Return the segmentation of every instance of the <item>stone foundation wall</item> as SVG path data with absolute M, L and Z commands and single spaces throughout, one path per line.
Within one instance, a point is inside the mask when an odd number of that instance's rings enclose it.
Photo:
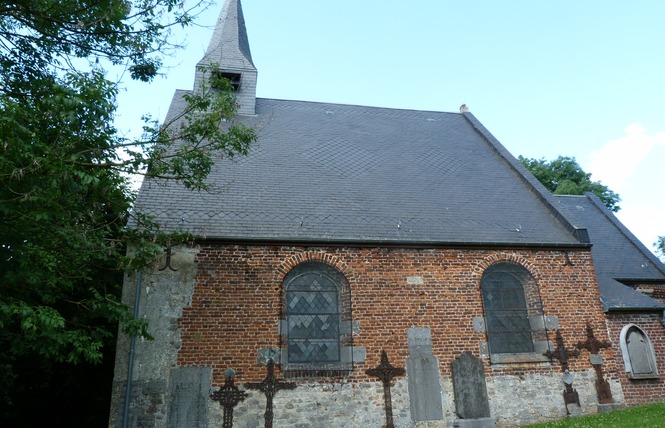
M 518 426 L 564 418 L 568 415 L 563 396 L 565 385 L 562 379 L 562 372 L 547 374 L 502 375 L 487 377 L 487 383 L 492 416 L 497 421 L 497 425 L 507 427 Z M 594 370 L 584 370 L 574 373 L 575 379 L 572 386 L 579 393 L 580 406 L 577 410 L 583 414 L 592 414 L 598 412 L 598 399 L 594 384 L 596 377 Z M 609 380 L 613 396 L 616 403 L 623 403 L 624 399 L 619 380 Z
M 274 427 L 374 427 L 379 428 L 385 424 L 385 414 L 383 406 L 383 390 L 380 382 L 368 383 L 341 383 L 331 384 L 314 382 L 301 384 L 293 391 L 281 391 L 274 397 Z M 248 391 L 249 397 L 235 408 L 234 415 L 234 427 L 243 428 L 254 428 L 263 427 L 263 414 L 266 403 L 265 395 L 255 391 Z M 392 391 L 393 414 L 396 427 L 412 426 L 409 411 L 408 392 L 406 379 L 398 380 Z M 221 426 L 222 411 L 220 406 L 212 405 L 210 428 Z
M 383 406 L 383 390 L 379 382 L 367 383 L 301 383 L 296 390 L 279 392 L 274 398 L 274 426 L 298 428 L 313 427 L 353 427 L 380 428 L 385 425 L 385 414 Z M 486 379 L 491 407 L 491 415 L 499 427 L 515 427 L 537 422 L 566 418 L 566 412 L 562 394 L 564 386 L 560 375 L 538 375 L 521 376 L 497 376 Z M 457 420 L 453 396 L 452 381 L 441 380 L 443 420 L 414 422 L 410 414 L 407 381 L 403 378 L 396 382 L 391 391 L 395 427 L 425 428 L 449 427 Z M 263 413 L 266 401 L 261 393 L 248 390 L 249 396 L 234 409 L 234 428 L 257 428 L 263 426 Z M 585 414 L 596 413 L 598 402 L 593 384 L 596 374 L 592 371 L 584 371 L 576 374 L 574 386 L 580 397 L 580 411 Z M 222 410 L 218 403 L 210 403 L 210 428 L 221 426 Z M 617 401 L 623 401 L 619 381 L 612 381 L 612 390 Z

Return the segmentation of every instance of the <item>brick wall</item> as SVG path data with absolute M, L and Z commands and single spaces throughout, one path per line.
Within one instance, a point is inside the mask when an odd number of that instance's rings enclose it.
M 665 303 L 665 285 L 657 285 L 653 286 L 653 292 L 651 297 L 661 302 L 661 303 Z
M 612 342 L 618 344 L 623 327 L 632 323 L 641 328 L 648 336 L 654 348 L 656 356 L 656 362 L 660 375 L 660 379 L 630 379 L 624 370 L 624 364 L 621 352 L 617 349 L 616 356 L 617 371 L 627 405 L 641 405 L 656 402 L 665 401 L 665 328 L 661 323 L 662 315 L 658 314 L 608 314 L 608 326 Z
M 562 251 L 532 250 L 504 250 L 373 248 L 302 247 L 286 246 L 202 246 L 197 256 L 196 284 L 191 306 L 185 308 L 180 322 L 182 345 L 178 357 L 178 366 L 213 366 L 215 387 L 223 384 L 223 373 L 228 367 L 237 370 L 236 382 L 255 381 L 265 376 L 265 368 L 257 363 L 259 349 L 281 347 L 278 326 L 282 311 L 282 281 L 291 268 L 305 261 L 320 261 L 335 267 L 344 274 L 351 288 L 353 317 L 360 327 L 354 338 L 354 346 L 366 348 L 366 361 L 358 363 L 348 381 L 368 381 L 365 370 L 378 364 L 381 350 L 386 349 L 393 365 L 403 367 L 408 354 L 406 330 L 411 327 L 430 327 L 434 354 L 439 359 L 441 375 L 450 378 L 450 362 L 462 352 L 470 350 L 479 357 L 480 344 L 488 341 L 484 333 L 474 331 L 473 318 L 483 316 L 480 282 L 483 271 L 493 263 L 505 261 L 517 263 L 526 268 L 537 281 L 545 315 L 558 317 L 560 329 L 568 347 L 585 340 L 585 322 L 591 322 L 600 341 L 607 339 L 604 319 L 593 271 L 591 254 L 588 250 L 570 251 L 571 267 Z M 559 364 L 539 363 L 491 365 L 485 357 L 487 375 L 521 375 L 539 373 L 559 374 Z M 571 371 L 590 369 L 588 355 L 584 353 L 571 361 Z M 612 350 L 603 350 L 609 374 L 616 372 L 616 360 Z M 549 331 L 549 339 L 554 343 L 554 331 Z M 413 277 L 423 278 L 414 284 Z

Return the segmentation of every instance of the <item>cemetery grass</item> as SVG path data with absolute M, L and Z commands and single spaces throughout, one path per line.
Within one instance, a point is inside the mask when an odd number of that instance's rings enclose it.
M 608 413 L 575 418 L 566 419 L 542 424 L 529 425 L 530 428 L 591 428 L 595 427 L 612 428 L 638 428 L 665 427 L 665 402 L 639 407 L 629 408 Z

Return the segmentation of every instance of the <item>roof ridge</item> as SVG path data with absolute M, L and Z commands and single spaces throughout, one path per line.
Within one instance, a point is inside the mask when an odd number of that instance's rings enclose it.
M 345 103 L 339 103 L 322 101 L 302 100 L 286 99 L 280 98 L 257 97 L 256 100 L 286 102 L 290 102 L 308 104 L 315 104 L 346 107 L 352 107 L 395 111 L 425 113 L 430 113 L 451 115 L 460 116 L 461 113 L 445 111 L 414 109 L 379 106 Z

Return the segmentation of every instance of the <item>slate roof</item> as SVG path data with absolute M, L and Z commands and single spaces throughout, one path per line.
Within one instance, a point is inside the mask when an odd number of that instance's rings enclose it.
M 234 0 L 225 2 L 217 22 L 207 50 L 203 58 L 199 61 L 199 65 L 212 63 L 221 64 L 228 68 L 245 69 L 255 69 L 252 58 L 241 2 L 237 0 Z
M 238 116 L 239 121 L 256 128 L 260 138 L 246 158 L 218 161 L 209 178 L 216 188 L 211 192 L 191 192 L 178 184 L 152 180 L 144 181 L 135 208 L 153 216 L 168 230 L 187 230 L 199 237 L 230 240 L 332 243 L 445 244 L 544 246 L 580 246 L 570 225 L 553 207 L 554 200 L 519 164 L 470 113 L 448 113 L 268 99 L 256 99 L 256 116 Z M 173 117 L 182 109 L 182 97 L 188 91 L 177 91 L 168 116 Z
M 665 310 L 665 305 L 626 285 L 623 283 L 658 283 L 665 284 L 665 266 L 633 235 L 595 195 L 589 194 L 583 196 L 556 196 L 560 211 L 576 226 L 586 228 L 593 243 L 592 251 L 597 279 L 605 310 Z

